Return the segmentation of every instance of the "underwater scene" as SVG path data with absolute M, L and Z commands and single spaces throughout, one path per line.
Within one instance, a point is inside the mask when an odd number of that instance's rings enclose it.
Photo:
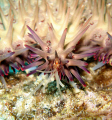
M 0 120 L 112 120 L 112 0 L 0 0 Z

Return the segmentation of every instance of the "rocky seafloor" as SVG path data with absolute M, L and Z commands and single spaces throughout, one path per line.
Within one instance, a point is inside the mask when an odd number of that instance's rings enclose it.
M 110 66 L 106 65 L 102 67 L 94 72 L 91 69 L 96 63 L 89 63 L 88 69 L 91 71 L 90 74 L 83 72 L 82 73 L 82 78 L 86 81 L 87 87 L 83 88 L 81 87 L 79 83 L 76 84 L 78 88 L 72 88 L 69 84 L 62 82 L 66 85 L 64 86 L 66 87 L 62 88 L 61 87 L 62 95 L 61 97 L 56 87 L 56 85 L 55 81 L 50 83 L 46 89 L 46 93 L 42 93 L 42 88 L 38 90 L 38 91 L 34 93 L 35 89 L 38 84 L 37 80 L 38 76 L 37 74 L 27 77 L 25 73 L 23 72 L 19 72 L 15 75 L 9 75 L 9 76 L 5 78 L 8 85 L 8 89 L 6 90 L 4 89 L 2 84 L 0 84 L 0 120 L 111 120 L 112 118 L 112 85 L 111 87 L 112 79 L 112 70 Z

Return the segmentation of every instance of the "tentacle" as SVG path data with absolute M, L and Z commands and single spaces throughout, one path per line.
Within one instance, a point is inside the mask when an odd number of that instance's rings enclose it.
M 20 70 L 20 67 L 13 63 L 12 63 L 9 65 L 15 69 Z
M 18 56 L 17 58 L 16 56 L 15 61 L 19 63 L 20 65 L 25 66 L 24 61 L 23 63 L 23 59 L 22 61 Z
M 22 68 L 20 69 L 23 71 L 32 67 L 38 66 L 44 63 L 43 61 L 37 61 L 39 62 L 34 62 L 26 66 L 25 66 Z
M 36 53 L 31 53 L 30 56 L 30 58 L 35 58 L 39 56 L 40 55 L 34 54 Z
M 73 81 L 73 77 L 70 72 L 66 69 L 64 69 L 66 75 L 70 81 Z
M 76 70 L 72 69 L 70 70 L 73 75 L 77 78 L 84 87 L 86 87 L 86 84 L 85 83 L 80 76 Z
M 67 32 L 67 28 L 66 28 L 63 33 L 58 45 L 59 48 L 63 49 L 64 45 Z
M 105 63 L 101 62 L 97 62 L 99 63 L 91 69 L 94 70 L 94 71 L 100 68 L 106 64 L 106 61 Z
M 0 76 L 4 76 L 4 74 L 1 68 L 0 69 Z
M 34 62 L 36 62 L 40 60 L 41 59 L 43 58 L 41 57 L 39 57 L 35 59 Z
M 9 75 L 8 74 L 7 66 L 8 68 L 9 66 L 3 64 L 2 66 L 3 72 L 4 70 L 5 75 Z
M 87 71 L 87 68 L 83 66 L 77 66 L 88 73 L 90 73 L 88 69 Z
M 84 54 L 73 54 L 73 58 L 76 59 L 81 59 L 85 57 L 93 56 L 95 54 L 93 53 L 86 53 Z
M 43 51 L 44 49 L 46 51 L 47 46 L 39 37 L 28 25 L 27 27 L 31 33 L 32 35 L 35 39 L 33 40 L 36 40 L 37 43 L 39 43 Z
M 26 45 L 24 46 L 28 48 L 31 50 L 44 58 L 48 55 L 43 51 L 39 49 L 31 47 L 32 46 Z
M 67 59 L 69 62 L 65 65 L 70 66 L 85 66 L 89 64 L 83 61 L 71 59 Z
M 82 53 L 82 54 L 91 53 L 98 51 L 102 49 L 102 47 L 95 47 L 91 48 L 91 46 L 89 49 L 83 52 Z
M 7 88 L 7 82 L 6 84 L 5 80 L 3 76 L 0 76 L 0 80 L 1 80 L 5 88 L 6 90 Z
M 32 59 L 28 58 L 26 59 L 27 63 L 30 63 L 28 64 L 32 63 Z
M 27 76 L 28 76 L 35 73 L 39 70 L 43 70 L 46 69 L 47 65 L 48 67 L 48 63 L 43 63 L 45 64 L 41 65 L 36 69 L 27 74 Z
M 63 54 L 66 56 L 75 49 L 75 46 L 73 46 L 64 50 Z
M 67 46 L 67 48 L 69 48 L 74 45 L 76 45 L 79 40 L 80 40 L 82 36 L 86 31 L 89 27 L 91 25 L 88 25 L 85 29 L 76 36 L 73 41 L 70 42 Z
M 0 56 L 0 61 L 2 61 L 11 56 L 16 52 L 11 52 L 7 54 L 5 54 Z

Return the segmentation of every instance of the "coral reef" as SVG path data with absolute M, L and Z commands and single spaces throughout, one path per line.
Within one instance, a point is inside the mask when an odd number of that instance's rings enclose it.
M 68 99 L 69 94 L 73 95 L 73 91 L 71 92 L 68 90 L 74 90 L 75 94 L 75 98 L 79 94 L 80 101 L 81 99 L 82 101 L 84 96 L 84 103 L 73 105 L 80 108 L 77 111 L 76 116 L 71 115 L 75 109 L 72 112 L 66 116 L 63 116 L 67 119 L 69 115 L 74 118 L 72 119 L 77 119 L 78 116 L 83 118 L 85 116 L 90 117 L 85 113 L 89 111 L 92 116 L 104 115 L 107 120 L 111 115 L 111 106 L 108 111 L 103 109 L 103 112 L 98 108 L 96 104 L 101 104 L 100 106 L 104 106 L 108 103 L 111 104 L 111 96 L 109 91 L 111 91 L 111 78 L 112 52 L 112 26 L 112 5 L 111 1 L 107 0 L 40 0 L 1 0 L 0 3 L 0 58 L 0 79 L 3 85 L 1 85 L 1 96 L 6 96 L 7 101 L 6 105 L 11 114 L 16 117 L 9 119 L 23 119 L 25 114 L 25 120 L 27 112 L 32 118 L 38 119 L 38 114 L 35 109 L 35 114 L 32 113 L 32 109 L 39 104 L 34 96 L 37 92 L 44 97 L 48 94 L 53 92 L 53 93 L 58 95 L 53 98 L 63 103 L 62 108 L 68 101 L 65 102 L 66 95 Z M 40 116 L 43 117 L 54 116 L 60 117 L 57 114 L 56 108 L 51 106 L 45 111 L 47 111 L 46 115 Z M 11 81 L 7 80 L 11 77 L 11 69 L 12 71 L 12 75 L 16 77 L 16 73 L 17 69 L 20 73 L 17 73 L 22 80 L 18 83 L 15 79 Z M 102 100 L 102 104 L 100 98 L 98 100 L 98 94 L 103 91 L 109 97 L 106 103 L 105 100 Z M 12 93 L 15 95 L 12 95 L 16 99 L 13 107 L 9 105 L 10 100 L 14 101 L 11 96 Z M 27 75 L 27 79 L 31 78 L 31 86 L 27 80 L 23 81 L 24 77 L 26 80 L 25 74 L 21 73 L 23 70 Z M 90 104 L 96 110 L 91 110 L 88 105 Z M 25 88 L 30 98 L 26 99 L 26 95 Z M 78 111 L 79 111 L 87 111 L 80 115 Z M 17 98 L 15 94 L 19 95 L 20 93 L 21 98 Z M 4 109 L 3 105 L 4 99 L 0 106 Z M 90 95 L 89 96 L 84 94 L 84 90 L 86 92 Z M 65 113 L 60 110 L 60 115 Z M 31 104 L 33 101 L 38 103 L 36 104 Z M 41 111 L 45 112 L 40 105 Z M 26 86 L 30 86 L 28 88 L 24 86 L 26 81 Z M 91 99 L 92 95 L 92 102 L 86 99 Z M 96 111 L 99 111 L 99 114 L 95 114 Z M 43 103 L 40 103 L 42 105 L 46 102 L 43 100 Z M 24 107 L 26 109 L 21 109 L 23 105 Z M 8 94 L 11 98 L 9 101 Z M 63 93 L 64 89 L 67 93 Z M 59 95 L 60 93 L 61 97 L 61 101 L 60 99 Z M 67 100 L 71 101 L 71 97 Z M 24 104 L 24 103 L 28 104 L 25 107 Z M 77 99 L 72 97 L 73 100 Z M 17 110 L 18 106 L 20 111 Z M 98 64 L 96 60 L 99 60 Z M 16 87 L 18 91 L 15 90 Z M 60 92 L 58 94 L 57 90 Z M 95 98 L 97 98 L 96 103 Z M 69 110 L 69 108 L 65 107 Z

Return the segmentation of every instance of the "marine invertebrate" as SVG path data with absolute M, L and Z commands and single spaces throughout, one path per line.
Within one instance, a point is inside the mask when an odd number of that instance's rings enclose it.
M 53 30 L 52 25 L 49 25 L 49 31 L 51 36 L 51 40 L 53 41 L 48 41 L 47 43 L 43 42 L 35 32 L 28 26 L 27 26 L 31 34 L 29 32 L 29 37 L 33 38 L 37 43 L 39 46 L 36 48 L 32 47 L 28 45 L 24 45 L 29 49 L 33 51 L 33 52 L 37 54 L 38 55 L 33 54 L 31 55 L 37 57 L 34 62 L 29 65 L 23 67 L 22 70 L 24 70 L 35 66 L 39 66 L 37 68 L 29 73 L 27 74 L 30 75 L 35 73 L 38 71 L 45 73 L 44 78 L 44 82 L 41 82 L 40 87 L 42 84 L 46 87 L 48 83 L 49 82 L 55 80 L 57 81 L 57 87 L 59 90 L 60 92 L 60 88 L 59 86 L 60 84 L 63 88 L 63 84 L 61 82 L 62 77 L 67 77 L 69 81 L 73 81 L 73 77 L 75 76 L 85 88 L 86 85 L 80 76 L 77 70 L 77 66 L 78 67 L 84 70 L 89 73 L 89 71 L 84 67 L 87 65 L 89 65 L 84 61 L 79 60 L 81 59 L 88 56 L 94 55 L 94 52 L 100 49 L 100 47 L 94 48 L 93 51 L 86 51 L 86 53 L 81 53 L 74 52 L 76 44 L 77 44 L 81 37 L 86 31 L 89 27 L 89 25 L 87 26 L 83 29 L 80 32 L 74 39 L 65 46 L 65 40 L 67 32 L 67 27 L 63 32 L 63 33 L 59 42 L 58 41 L 56 38 L 54 32 L 53 34 Z M 47 79 L 47 77 L 46 73 L 51 73 Z
M 82 69 L 88 72 L 89 72 L 84 66 L 88 65 L 86 64 L 88 63 L 78 60 L 85 57 L 93 55 L 95 51 L 99 50 L 100 48 L 101 47 L 96 47 L 88 46 L 90 47 L 78 46 L 77 48 L 77 44 L 83 34 L 84 34 L 91 24 L 87 27 L 91 19 L 91 17 L 87 19 L 85 23 L 81 23 L 81 21 L 80 20 L 84 10 L 83 0 L 79 5 L 79 1 L 73 1 L 67 3 L 67 1 L 59 0 L 55 1 L 57 4 L 54 9 L 54 2 L 52 5 L 52 2 L 47 3 L 47 1 L 43 0 L 39 6 L 38 4 L 38 0 L 35 5 L 33 4 L 34 8 L 33 9 L 31 1 L 27 1 L 26 7 L 25 5 L 25 1 L 23 0 L 17 2 L 17 5 L 14 1 L 9 0 L 10 8 L 9 7 L 9 12 L 7 17 L 4 15 L 2 9 L 0 9 L 2 21 L 2 28 L 1 33 L 0 35 L 1 39 L 0 43 L 4 45 L 4 47 L 1 47 L 1 55 L 3 55 L 10 52 L 14 52 L 14 55 L 10 56 L 10 59 L 6 59 L 0 64 L 2 69 L 1 70 L 1 76 L 4 72 L 7 76 L 9 71 L 9 66 L 11 66 L 13 70 L 16 69 L 20 69 L 24 70 L 31 67 L 36 66 L 40 66 L 35 70 L 28 74 L 29 75 L 34 73 L 38 70 L 42 70 L 49 71 L 51 72 L 51 76 L 55 75 L 54 79 L 58 80 L 57 84 L 63 85 L 59 82 L 62 76 L 67 76 L 69 80 L 73 81 L 73 78 L 72 73 L 85 87 L 85 84 L 78 73 L 75 66 L 77 66 Z M 36 43 L 37 42 L 38 44 L 37 49 L 27 45 Z M 26 60 L 29 63 L 33 62 L 31 61 L 34 60 L 34 62 L 26 67 L 24 64 Z M 26 25 L 30 25 L 28 27 L 32 34 L 28 34 L 28 29 L 26 29 Z M 7 18 L 11 21 L 9 26 L 8 22 Z M 35 54 L 31 52 L 36 52 L 36 54 Z M 38 36 L 35 34 L 36 32 Z M 5 45 L 8 47 L 7 49 Z M 35 60 L 32 58 L 36 58 Z M 59 49 L 56 48 L 59 47 Z M 6 63 L 6 65 L 3 64 Z M 77 15 L 77 20 L 76 18 Z M 69 29 L 64 29 L 67 28 Z M 92 50 L 87 50 L 90 49 Z M 45 69 L 46 66 L 47 68 Z
M 91 14 L 87 16 L 93 15 L 92 16 L 92 19 L 90 21 L 91 26 L 90 27 L 83 37 L 83 41 L 82 39 L 83 45 L 92 45 L 92 46 L 96 43 L 92 42 L 95 40 L 96 41 L 103 41 L 104 37 L 105 38 L 107 30 L 108 32 L 109 26 L 109 22 L 110 18 L 108 17 L 107 16 L 107 12 L 105 12 L 106 7 L 105 4 L 105 0 L 99 1 L 94 0 L 94 3 L 92 0 L 89 4 L 88 2 L 89 8 L 90 11 L 91 9 Z M 100 14 L 101 13 L 103 14 Z
M 103 47 L 104 46 L 104 42 L 106 38 L 104 37 L 107 37 L 107 32 L 111 33 L 110 32 L 112 31 L 111 24 L 111 20 L 109 8 L 110 7 L 106 6 L 106 2 L 105 0 L 99 1 L 94 0 L 94 2 L 92 1 L 91 0 L 90 4 L 88 3 L 90 6 L 89 5 L 89 10 L 91 10 L 92 19 L 90 21 L 91 26 L 90 27 L 86 33 L 85 32 L 84 37 L 82 41 L 83 43 L 83 45 L 90 45 L 94 46 L 95 45 L 99 45 Z
M 66 1 L 62 2 L 64 1 L 61 0 L 57 2 L 59 3 L 58 7 L 56 6 L 50 6 L 50 4 L 47 4 L 48 21 L 49 25 L 51 22 L 54 28 L 54 30 L 53 31 L 56 36 L 57 40 L 60 40 L 62 34 L 65 28 L 68 28 L 66 37 L 65 42 L 65 44 L 67 44 L 75 38 L 73 37 L 76 37 L 80 32 L 81 28 L 83 29 L 90 21 L 90 16 L 89 16 L 85 25 L 81 24 L 81 20 L 80 20 L 84 10 L 85 6 L 83 5 L 84 1 L 82 1 L 79 5 L 79 1 L 78 0 L 69 2 L 68 0 L 68 6 Z M 55 7 L 56 7 L 56 11 L 54 12 L 52 12 Z
M 36 70 L 32 70 L 28 75 L 38 72 L 37 76 L 33 75 L 30 77 L 24 78 L 20 73 L 19 79 L 26 80 L 23 82 L 22 80 L 22 87 L 18 80 L 18 89 L 16 84 L 11 85 L 11 92 L 9 91 L 7 97 L 5 92 L 1 95 L 5 94 L 5 100 L 11 93 L 12 99 L 10 96 L 11 103 L 8 99 L 4 101 L 9 104 L 9 110 L 7 110 L 3 99 L 1 98 L 0 107 L 2 103 L 1 111 L 5 117 L 7 111 L 11 111 L 10 117 L 14 113 L 17 119 L 23 119 L 19 117 L 24 115 L 26 119 L 31 116 L 39 119 L 39 114 L 41 115 L 40 119 L 46 118 L 45 111 L 47 110 L 49 114 L 52 107 L 56 115 L 62 114 L 69 111 L 69 112 L 66 116 L 71 116 L 75 113 L 76 116 L 83 116 L 82 119 L 89 114 L 89 116 L 102 115 L 97 110 L 97 106 L 102 106 L 103 102 L 105 103 L 105 100 L 102 100 L 100 94 L 100 85 L 104 91 L 103 82 L 104 81 L 110 85 L 109 81 L 110 76 L 107 69 L 104 76 L 99 76 L 100 79 L 98 80 L 98 76 L 96 76 L 97 79 L 93 79 L 92 84 L 89 84 L 90 81 L 88 80 L 92 74 L 86 74 L 89 76 L 83 76 L 86 78 L 82 80 L 80 70 L 80 68 L 88 72 L 89 72 L 86 68 L 86 62 L 81 58 L 85 57 L 89 57 L 93 55 L 96 50 L 95 58 L 101 59 L 101 66 L 105 62 L 104 64 L 109 61 L 111 64 L 111 40 L 112 39 L 108 40 L 108 35 L 112 35 L 110 30 L 107 28 L 111 26 L 111 17 L 107 17 L 108 14 L 105 5 L 103 11 L 101 11 L 103 4 L 104 0 L 88 0 L 88 2 L 92 1 L 92 11 L 86 11 L 85 3 L 80 0 L 36 0 L 35 4 L 33 3 L 35 0 L 21 0 L 14 2 L 14 0 L 7 0 L 8 6 L 10 1 L 10 10 L 7 15 L 5 13 L 5 18 L 9 20 L 8 24 L 5 24 L 4 19 L 2 15 L 0 21 L 1 21 L 0 28 L 5 28 L 0 31 L 1 42 L 0 40 L 1 59 L 3 57 L 0 64 L 1 72 L 0 80 L 5 81 L 2 75 L 4 74 L 7 75 L 8 73 L 7 69 L 11 66 L 14 67 L 11 69 L 20 69 L 25 70 L 34 66 Z M 63 111 L 59 108 L 59 104 L 60 98 L 55 100 L 57 94 L 49 95 L 42 94 L 39 91 L 36 96 L 37 97 L 32 97 L 31 91 L 36 91 L 42 86 L 43 92 L 46 92 L 46 88 L 48 83 L 55 80 L 56 81 L 51 83 L 57 83 L 57 88 L 61 94 L 60 86 L 64 87 L 63 80 L 68 80 L 68 83 L 73 85 L 72 83 L 76 84 L 78 83 L 73 81 L 76 76 L 82 83 L 84 87 L 85 85 L 84 81 L 86 81 L 88 86 L 84 89 L 87 91 L 88 95 L 85 94 L 84 91 L 80 91 L 79 94 L 76 94 L 71 97 L 72 93 L 68 95 L 68 88 L 63 95 L 65 99 L 63 106 Z M 7 35 L 9 28 L 10 25 L 12 29 L 12 32 L 10 28 L 10 36 L 7 41 L 3 38 Z M 38 86 L 35 90 L 34 82 L 37 77 Z M 29 31 L 25 25 L 29 25 L 32 34 L 28 34 Z M 27 94 L 29 101 L 22 100 Z M 26 61 L 30 63 L 28 66 L 23 66 Z M 88 28 L 84 34 L 81 34 L 86 27 Z M 104 24 L 98 19 L 104 18 Z M 39 39 L 34 39 L 34 37 L 38 38 L 33 32 L 33 31 L 38 35 Z M 109 100 L 108 93 L 103 92 Z M 0 12 L 1 14 L 5 12 L 3 8 Z M 40 100 L 42 102 L 37 102 L 39 101 L 39 96 L 43 96 Z M 96 81 L 99 82 L 98 87 L 96 87 Z M 38 44 L 32 47 L 33 43 L 37 43 Z M 50 101 L 51 99 L 50 104 L 46 99 L 47 97 Z M 83 14 L 87 14 L 85 18 L 83 18 Z M 97 11 L 97 15 L 95 17 L 95 10 Z M 77 40 L 76 39 L 77 36 L 81 36 Z M 12 83 L 16 83 L 15 78 Z M 18 104 L 21 104 L 19 108 L 18 110 Z M 6 44 L 3 43 L 4 39 L 6 42 Z M 71 42 L 75 40 L 75 44 Z M 72 74 L 74 70 L 76 74 Z M 90 90 L 92 85 L 93 90 Z M 35 103 L 35 98 L 38 99 Z M 0 89 L 0 96 L 1 94 L 1 87 Z M 69 53 L 67 55 L 67 49 Z M 97 90 L 95 93 L 95 87 Z M 27 104 L 31 102 L 33 104 Z M 26 109 L 22 109 L 23 106 Z M 90 58 L 88 61 L 93 59 Z M 41 110 L 42 113 L 40 113 L 40 108 Z M 105 115 L 109 113 L 104 113 Z M 88 66 L 89 69 L 91 66 Z M 36 11 L 36 15 L 34 11 Z M 102 14 L 98 13 L 102 12 Z M 61 39 L 63 36 L 63 40 Z M 64 46 L 61 48 L 60 46 Z M 8 47 L 6 50 L 6 46 Z M 92 65 L 96 63 L 94 62 Z M 17 98 L 17 100 L 13 99 Z M 43 112 L 45 113 L 43 116 Z M 61 119 L 65 119 L 64 117 Z M 83 42 L 82 44 L 81 39 Z M 102 47 L 102 49 L 99 48 Z M 111 71 L 111 65 L 110 68 Z
M 15 20 L 15 19 L 14 15 L 12 15 L 11 9 L 14 9 L 12 5 L 12 3 L 10 8 L 9 11 L 8 16 L 7 16 L 4 15 L 4 14 L 1 8 L 0 9 L 1 17 L 2 21 L 2 25 L 0 31 L 0 40 L 1 38 L 0 45 L 0 55 L 1 59 L 0 62 L 1 60 L 0 67 L 0 76 L 7 75 L 8 75 L 9 71 L 9 67 L 10 65 L 14 72 L 16 68 L 17 69 L 19 70 L 22 66 L 26 65 L 24 63 L 26 60 L 29 63 L 33 62 L 32 61 L 28 56 L 29 52 L 27 48 L 24 47 L 24 43 L 30 44 L 28 43 L 30 43 L 30 39 L 29 41 L 27 37 L 27 41 L 29 42 L 25 42 L 24 38 L 25 28 L 26 25 L 21 16 L 21 7 L 19 2 L 19 5 L 18 16 L 16 16 L 18 19 L 19 20 Z M 5 85 L 6 88 L 6 84 L 3 78 L 2 79 L 2 80 Z M 19 26 L 19 29 L 17 29 L 17 26 Z M 8 22 L 7 18 L 8 17 L 9 21 Z M 15 25 L 14 22 L 15 21 L 16 21 L 16 23 Z M 18 18 L 22 18 L 20 19 Z
M 99 60 L 100 62 L 101 60 L 105 63 L 106 62 L 107 63 L 111 62 L 109 63 L 112 64 L 111 61 L 111 56 L 112 52 L 110 51 L 112 51 L 111 46 L 112 48 L 112 36 L 108 33 L 107 32 L 108 36 L 109 37 L 105 37 L 107 38 L 103 41 L 105 42 L 103 46 L 103 49 L 99 51 L 98 50 L 94 57 L 96 58 L 96 56 Z
M 109 35 L 110 37 L 109 32 L 111 35 L 112 31 L 112 26 L 111 17 L 110 13 L 111 14 L 110 10 L 111 6 L 107 4 L 106 6 L 106 2 L 105 0 L 99 1 L 93 0 L 95 1 L 88 1 L 87 4 L 87 9 L 86 7 L 85 12 L 83 15 L 87 16 L 86 17 L 82 16 L 85 18 L 85 22 L 86 20 L 89 16 L 92 16 L 91 20 L 89 21 L 90 25 L 91 25 L 87 31 L 83 36 L 82 38 L 82 42 L 79 43 L 83 46 L 78 50 L 83 49 L 87 49 L 86 50 L 88 49 L 89 51 L 91 45 L 92 46 L 99 46 L 103 48 L 96 52 L 96 54 L 94 56 L 95 60 L 97 60 L 98 58 L 99 62 L 98 65 L 97 65 L 92 69 L 95 70 L 107 63 L 110 63 L 111 65 L 111 41 Z M 86 11 L 87 10 L 91 12 L 86 15 L 85 13 L 87 13 Z M 84 48 L 83 47 L 84 45 Z
M 112 64 L 112 47 L 111 49 L 112 45 L 112 37 L 107 31 L 107 36 L 105 38 L 102 45 L 102 42 L 99 42 L 95 41 L 98 45 L 103 46 L 103 49 L 100 50 L 95 53 L 94 58 L 99 60 L 98 66 L 97 64 L 94 68 L 91 69 L 95 70 L 99 68 L 107 63 L 108 65 L 108 62 L 111 66 Z

